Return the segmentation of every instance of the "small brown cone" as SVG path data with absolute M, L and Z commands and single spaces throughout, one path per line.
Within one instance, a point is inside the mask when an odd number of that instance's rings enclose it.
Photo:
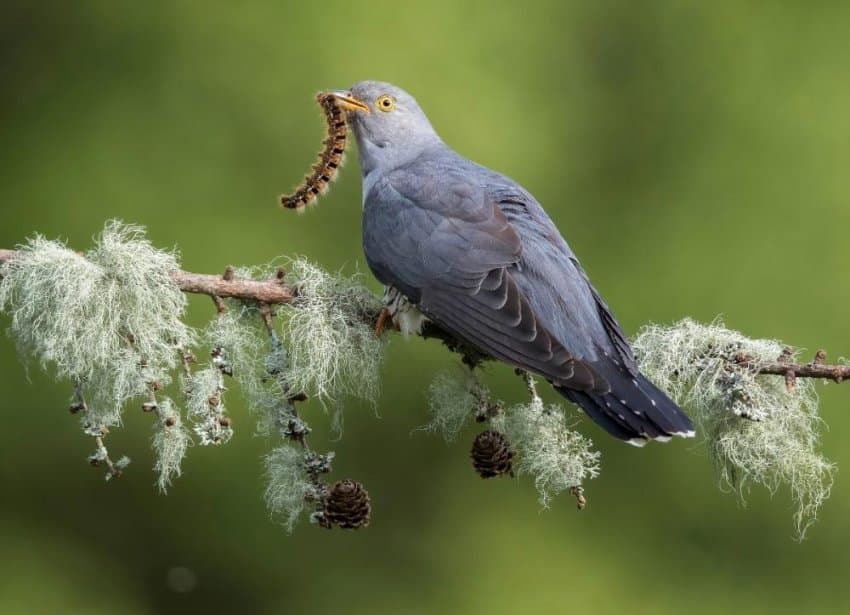
M 474 440 L 471 452 L 472 463 L 477 473 L 483 478 L 487 478 L 507 474 L 513 475 L 512 468 L 513 451 L 508 440 L 504 434 L 490 429 L 480 433 Z
M 333 525 L 346 529 L 356 529 L 368 526 L 370 521 L 371 507 L 369 494 L 359 482 L 349 479 L 338 481 L 332 485 L 324 507 L 324 515 L 329 527 Z

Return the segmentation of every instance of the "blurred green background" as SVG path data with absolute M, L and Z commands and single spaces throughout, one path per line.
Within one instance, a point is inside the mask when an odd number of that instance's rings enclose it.
M 37 231 L 84 249 L 108 217 L 144 224 L 157 246 L 179 246 L 187 269 L 215 273 L 229 264 L 260 264 L 282 254 L 303 254 L 328 268 L 365 269 L 359 243 L 360 184 L 354 151 L 330 195 L 304 217 L 277 209 L 275 197 L 295 184 L 313 161 L 324 131 L 313 93 L 364 79 L 391 80 L 416 95 L 444 139 L 465 155 L 517 178 L 542 201 L 631 335 L 645 322 L 723 316 L 731 327 L 837 355 L 850 352 L 847 321 L 850 208 L 850 4 L 842 2 L 460 2 L 434 0 L 426 4 L 375 2 L 4 2 L 0 14 L 0 159 L 1 247 L 11 247 Z M 165 497 L 156 493 L 149 445 L 150 417 L 128 409 L 125 428 L 108 437 L 111 450 L 135 460 L 121 480 L 108 484 L 84 461 L 92 446 L 66 411 L 69 386 L 19 364 L 11 339 L 0 340 L 0 473 L 5 498 L 0 512 L 0 613 L 283 613 L 751 612 L 849 612 L 850 496 L 842 473 L 806 543 L 794 543 L 788 494 L 752 491 L 746 510 L 719 490 L 700 445 L 679 441 L 638 451 L 609 439 L 585 420 L 581 426 L 603 452 L 603 475 L 586 486 L 590 505 L 580 514 L 568 496 L 541 514 L 531 480 L 481 481 L 468 464 L 469 428 L 454 446 L 412 430 L 426 421 L 425 389 L 435 373 L 456 360 L 435 343 L 394 339 L 386 363 L 380 418 L 364 405 L 348 404 L 344 437 L 337 442 L 318 404 L 307 407 L 316 446 L 337 450 L 334 478 L 356 477 L 370 489 L 374 506 L 373 527 L 359 533 L 325 532 L 303 522 L 291 536 L 270 520 L 262 500 L 261 457 L 274 443 L 257 437 L 235 390 L 230 400 L 238 435 L 225 448 L 191 448 L 182 477 Z M 850 385 L 821 387 L 825 452 L 847 472 Z M 520 400 L 523 386 L 504 369 L 491 367 L 489 380 L 505 400 Z M 213 314 L 208 299 L 192 298 L 191 321 L 200 325 Z M 173 580 L 189 575 L 191 591 Z

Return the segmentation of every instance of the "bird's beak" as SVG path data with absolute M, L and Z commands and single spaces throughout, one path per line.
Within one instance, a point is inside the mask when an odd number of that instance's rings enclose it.
M 366 113 L 370 113 L 370 109 L 367 104 L 359 100 L 352 96 L 351 92 L 342 90 L 329 90 L 321 93 L 324 96 L 331 96 L 336 100 L 343 109 L 352 112 L 362 111 Z

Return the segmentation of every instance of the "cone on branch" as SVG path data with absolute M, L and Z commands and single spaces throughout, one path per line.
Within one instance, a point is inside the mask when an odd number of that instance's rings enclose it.
M 324 521 L 323 526 L 328 527 L 336 526 L 346 529 L 357 529 L 369 526 L 371 511 L 371 507 L 369 494 L 359 482 L 349 479 L 344 479 L 336 482 L 332 485 L 324 506 Z
M 500 432 L 492 430 L 486 430 L 477 435 L 473 443 L 471 451 L 471 459 L 476 472 L 483 478 L 489 478 L 506 474 L 513 476 L 512 466 L 513 452 L 509 441 L 505 435 Z

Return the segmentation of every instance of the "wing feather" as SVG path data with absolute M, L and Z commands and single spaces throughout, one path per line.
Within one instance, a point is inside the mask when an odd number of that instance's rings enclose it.
M 608 384 L 591 367 L 564 347 L 543 325 L 529 300 L 514 278 L 522 251 L 522 240 L 492 198 L 461 176 L 453 179 L 451 173 L 441 173 L 439 181 L 424 181 L 421 174 L 429 169 L 418 168 L 415 175 L 403 169 L 387 174 L 368 194 L 368 206 L 364 213 L 364 245 L 369 265 L 382 282 L 396 287 L 417 303 L 419 309 L 434 322 L 488 354 L 521 368 L 535 372 L 560 385 L 583 391 L 607 392 Z M 429 187 L 440 186 L 440 193 L 435 193 Z
M 556 384 L 578 390 L 604 392 L 608 389 L 607 384 L 590 366 L 577 359 L 549 334 L 537 320 L 528 302 L 519 290 L 509 272 L 505 271 L 499 288 L 470 295 L 464 295 L 437 287 L 423 289 L 419 308 L 442 327 L 475 345 L 485 352 L 516 366 L 536 372 Z M 507 301 L 494 301 L 494 297 L 508 297 Z

